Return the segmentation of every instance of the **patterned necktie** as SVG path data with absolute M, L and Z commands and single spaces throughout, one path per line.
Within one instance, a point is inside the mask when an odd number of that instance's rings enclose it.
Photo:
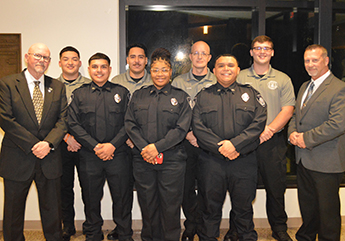
M 42 92 L 41 92 L 39 87 L 40 81 L 34 81 L 35 85 L 33 92 L 33 103 L 36 116 L 38 123 L 39 124 L 40 124 L 42 116 L 43 106 L 43 101 L 44 103 Z
M 311 97 L 313 93 L 313 89 L 315 84 L 313 83 L 315 82 L 311 82 L 310 87 L 309 85 L 308 91 L 302 106 L 302 110 L 304 108 Z

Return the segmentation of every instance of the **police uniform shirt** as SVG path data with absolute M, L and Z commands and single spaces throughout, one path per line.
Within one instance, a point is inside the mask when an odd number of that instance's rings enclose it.
M 267 104 L 267 124 L 270 124 L 276 117 L 284 106 L 295 106 L 295 98 L 294 89 L 290 78 L 284 73 L 275 69 L 270 66 L 268 72 L 262 77 L 261 77 L 255 73 L 253 66 L 249 68 L 241 71 L 237 78 L 236 82 L 243 84 L 248 84 L 255 88 L 262 96 Z
M 96 139 L 96 114 L 97 96 L 99 95 L 99 91 L 103 91 L 104 97 L 105 113 L 106 127 L 106 137 L 103 143 L 110 143 L 118 149 L 122 145 L 123 145 L 128 138 L 124 128 L 124 117 L 127 107 L 129 99 L 129 93 L 127 89 L 117 84 L 106 82 L 102 87 L 98 87 L 94 82 L 84 85 L 73 92 L 73 99 L 68 110 L 68 123 L 71 133 L 82 146 L 92 150 L 100 141 Z
M 215 154 L 220 154 L 218 150 L 219 147 L 217 143 L 223 140 L 230 140 L 239 153 L 244 154 L 254 150 L 259 144 L 259 137 L 265 126 L 266 122 L 266 104 L 260 94 L 253 88 L 248 85 L 242 85 L 235 82 L 229 87 L 225 88 L 218 83 L 210 87 L 199 92 L 196 98 L 196 103 L 193 112 L 193 131 L 198 140 L 198 143 L 202 149 L 209 151 Z
M 141 88 L 140 90 L 135 91 L 131 99 L 125 119 L 125 128 L 130 138 L 138 149 L 140 150 L 149 144 L 151 144 L 148 140 L 149 133 L 148 122 L 149 117 L 148 114 L 149 106 L 152 99 L 157 92 L 159 92 L 157 112 L 157 139 L 154 143 L 158 151 L 159 152 L 163 152 L 179 144 L 185 137 L 190 125 L 192 112 L 187 99 L 188 95 L 182 90 L 174 87 L 169 83 L 160 90 L 159 90 L 153 85 Z
M 193 100 L 198 92 L 202 89 L 206 87 L 206 88 L 216 83 L 218 81 L 217 80 L 213 73 L 208 69 L 207 68 L 207 73 L 205 77 L 202 80 L 198 81 L 193 75 L 193 70 L 192 68 L 189 72 L 176 77 L 173 81 L 172 85 L 185 91 L 191 98 Z

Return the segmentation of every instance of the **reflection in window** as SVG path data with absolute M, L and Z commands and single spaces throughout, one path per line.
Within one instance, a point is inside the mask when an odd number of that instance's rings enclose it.
M 238 58 L 244 63 L 248 62 L 245 67 L 249 66 L 250 62 L 249 47 L 252 35 L 251 23 L 252 23 L 251 9 L 234 11 L 230 10 L 214 10 L 210 11 L 202 10 L 180 10 L 156 11 L 139 8 L 129 8 L 127 12 L 127 44 L 139 42 L 147 46 L 149 55 L 158 47 L 162 47 L 166 48 L 172 53 L 173 65 L 173 77 L 187 72 L 191 69 L 191 64 L 189 58 L 190 48 L 193 43 L 199 40 L 207 41 L 211 48 L 211 53 L 213 57 L 209 63 L 209 67 L 212 71 L 214 64 L 214 60 L 217 55 L 224 53 L 230 53 L 234 47 L 235 53 L 239 53 Z

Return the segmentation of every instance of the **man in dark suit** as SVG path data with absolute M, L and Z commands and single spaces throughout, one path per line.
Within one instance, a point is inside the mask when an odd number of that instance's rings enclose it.
M 4 179 L 5 198 L 4 205 L 3 231 L 4 241 L 20 241 L 25 240 L 23 233 L 25 206 L 27 194 L 33 181 L 35 182 L 38 193 L 40 212 L 43 230 L 46 240 L 62 240 L 61 221 L 60 186 L 60 177 L 62 173 L 61 156 L 59 145 L 67 130 L 66 125 L 66 97 L 64 84 L 43 74 L 50 64 L 50 52 L 47 46 L 39 43 L 31 46 L 25 56 L 27 67 L 23 72 L 5 77 L 0 80 L 0 126 L 5 133 L 0 154 L 0 174 Z M 33 104 L 37 99 L 40 104 Z
M 298 197 L 303 223 L 296 235 L 297 240 L 315 240 L 317 235 L 319 240 L 340 240 L 341 220 L 340 211 L 339 188 L 345 168 L 345 137 L 344 133 L 345 129 L 345 83 L 336 78 L 330 71 L 328 67 L 329 59 L 327 55 L 327 51 L 323 46 L 314 44 L 306 48 L 304 55 L 304 62 L 306 70 L 311 77 L 311 81 L 306 82 L 302 85 L 298 94 L 295 111 L 290 123 L 288 131 L 290 141 L 295 147 L 297 166 L 297 175 Z

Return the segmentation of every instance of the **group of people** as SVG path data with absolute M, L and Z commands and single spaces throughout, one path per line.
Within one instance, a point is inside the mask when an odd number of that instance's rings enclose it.
M 254 228 L 252 203 L 256 194 L 258 175 L 262 178 L 266 193 L 266 210 L 273 237 L 280 241 L 292 240 L 287 231 L 287 215 L 285 211 L 284 197 L 286 186 L 286 137 L 283 130 L 288 123 L 288 140 L 296 149 L 298 197 L 303 223 L 296 235 L 296 240 L 340 240 L 341 219 L 340 214 L 339 186 L 345 170 L 345 83 L 336 78 L 328 68 L 329 60 L 326 49 L 320 45 L 307 46 L 304 55 L 305 68 L 312 79 L 301 86 L 296 102 L 292 82 L 287 75 L 271 67 L 270 62 L 275 53 L 272 39 L 263 35 L 252 40 L 250 52 L 254 62 L 251 67 L 241 71 L 236 57 L 229 53 L 216 57 L 213 74 L 207 66 L 212 57 L 209 45 L 203 41 L 194 42 L 189 55 L 192 65 L 190 71 L 171 80 L 172 72 L 171 54 L 167 49 L 158 48 L 151 55 L 149 73 L 146 69 L 148 58 L 146 46 L 139 44 L 129 45 L 126 50 L 128 70 L 110 80 L 111 60 L 106 54 L 98 53 L 91 56 L 88 63 L 89 80 L 78 73 L 81 64 L 79 51 L 70 45 L 60 51 L 61 76 L 56 80 L 44 74 L 50 63 L 50 51 L 46 45 L 39 43 L 31 46 L 25 56 L 27 67 L 23 72 L 0 79 L 0 126 L 5 133 L 0 154 L 0 174 L 4 180 L 5 193 L 3 231 L 5 241 L 24 240 L 23 230 L 26 197 L 33 180 L 37 186 L 43 232 L 47 240 L 69 240 L 76 231 L 74 223 L 74 171 L 76 166 L 82 192 L 85 217 L 82 230 L 87 240 L 103 241 L 101 206 L 104 184 L 108 183 L 113 204 L 112 209 L 113 220 L 116 226 L 107 236 L 108 240 L 132 241 L 132 211 L 134 186 L 137 192 L 143 223 L 141 233 L 142 240 L 180 240 L 180 213 L 181 205 L 186 218 L 181 241 L 193 240 L 196 234 L 200 240 L 217 240 L 222 214 L 222 207 L 228 191 L 231 199 L 230 224 L 223 241 L 257 240 L 257 234 Z

